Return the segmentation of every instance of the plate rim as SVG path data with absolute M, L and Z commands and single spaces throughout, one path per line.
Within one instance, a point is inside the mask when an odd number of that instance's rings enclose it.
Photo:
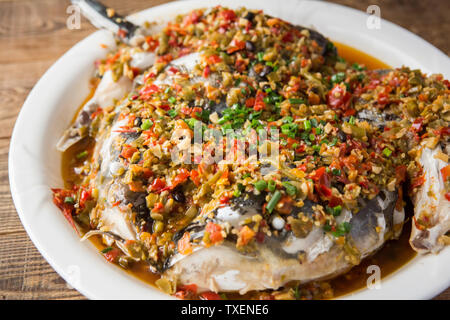
M 15 162 L 20 153 L 16 148 L 26 113 L 31 111 L 30 107 L 35 96 L 39 96 L 39 90 L 50 79 L 50 74 L 74 52 L 78 50 L 85 44 L 100 35 L 103 31 L 96 31 L 75 44 L 52 64 L 50 68 L 42 75 L 28 95 L 19 113 L 11 136 L 8 159 L 8 172 L 11 195 L 17 212 L 23 226 L 33 243 L 44 258 L 61 277 L 87 298 L 94 299 L 105 298 L 101 294 L 105 290 L 97 290 L 84 284 L 75 283 L 59 261 L 58 257 L 52 257 L 49 253 L 48 244 L 42 242 L 41 236 L 36 233 L 23 210 L 23 200 L 19 194 L 17 179 L 17 170 Z M 202 3 L 199 7 L 205 7 L 215 4 L 221 3 L 228 6 L 238 1 L 218 1 L 212 0 L 206 1 L 191 0 L 187 1 L 176 1 L 145 9 L 131 15 L 129 19 L 146 14 L 150 11 L 178 9 Z M 448 57 L 440 50 L 418 36 L 407 30 L 386 20 L 381 21 L 401 34 L 407 34 L 409 38 L 419 43 L 438 55 L 447 58 L 445 72 L 448 78 L 449 70 Z M 450 286 L 450 274 L 446 280 L 439 285 L 435 283 L 419 293 L 406 295 L 407 298 L 426 299 L 433 297 Z M 383 295 L 377 294 L 364 288 L 337 298 L 338 299 L 382 299 Z M 365 13 L 358 10 L 332 3 L 311 1 L 296 1 L 302 3 L 318 5 L 328 5 L 349 12 L 360 16 Z M 393 277 L 400 279 L 405 272 L 412 267 L 412 262 L 419 258 L 415 258 L 408 263 L 382 280 L 390 282 Z M 145 284 L 151 298 L 162 299 L 174 299 L 173 297 L 163 294 L 147 284 Z M 441 254 L 445 254 L 446 260 L 450 261 L 450 252 L 447 247 Z M 257 4 L 257 1 L 247 0 L 243 5 L 250 7 L 247 3 Z M 111 266 L 117 271 L 125 275 L 124 271 L 115 266 Z M 429 257 L 419 257 L 426 264 Z M 144 283 L 142 280 L 134 280 Z M 288 3 L 295 3 L 289 0 Z M 113 299 L 118 298 L 113 295 Z M 96 264 L 96 261 L 90 261 Z

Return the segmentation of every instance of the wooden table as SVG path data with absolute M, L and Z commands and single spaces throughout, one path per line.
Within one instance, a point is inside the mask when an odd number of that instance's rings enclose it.
M 85 298 L 74 290 L 68 288 L 65 282 L 42 257 L 28 237 L 21 224 L 11 199 L 7 169 L 9 142 L 13 126 L 18 113 L 27 95 L 41 75 L 66 51 L 80 40 L 96 30 L 83 18 L 80 30 L 69 30 L 66 26 L 68 1 L 54 0 L 0 0 L 0 218 L 0 299 L 80 299 Z M 404 1 L 390 0 L 386 1 L 366 0 L 338 0 L 333 2 L 344 4 L 364 11 L 370 3 L 380 5 L 381 16 L 408 29 L 432 43 L 446 53 L 450 54 L 450 44 L 448 40 L 450 10 L 448 1 L 444 0 L 421 1 L 417 0 Z M 131 1 L 105 0 L 104 2 L 123 14 L 127 14 L 166 2 L 166 0 L 135 0 Z M 439 299 L 450 299 L 450 288 L 436 298 Z

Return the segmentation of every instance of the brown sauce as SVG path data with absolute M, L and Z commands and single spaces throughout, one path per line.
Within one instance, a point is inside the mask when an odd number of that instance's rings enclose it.
M 373 265 L 380 267 L 381 277 L 384 278 L 393 273 L 403 266 L 416 256 L 415 252 L 410 246 L 408 241 L 411 227 L 409 221 L 405 225 L 399 240 L 388 241 L 377 253 L 372 256 L 365 259 L 359 264 L 343 275 L 329 281 L 334 293 L 334 298 L 351 293 L 366 287 L 367 278 L 371 275 L 367 273 L 368 266 Z M 74 171 L 74 167 L 78 166 L 82 164 L 82 160 L 76 160 L 76 155 L 85 150 L 91 150 L 94 144 L 93 139 L 85 139 L 68 149 L 62 156 L 62 176 L 64 180 L 66 188 L 69 188 L 75 183 L 79 182 L 79 178 Z M 391 67 L 377 59 L 371 56 L 349 46 L 335 42 L 339 55 L 351 63 L 357 63 L 361 65 L 365 65 L 368 69 L 390 69 Z M 144 262 L 132 263 L 125 271 L 139 279 L 153 286 L 159 275 L 149 271 L 148 265 Z M 90 239 L 94 246 L 100 251 L 107 247 L 102 242 L 100 236 L 93 236 Z M 228 299 L 250 299 L 255 297 L 255 293 L 249 293 L 242 296 L 238 294 L 227 294 Z M 92 96 L 95 90 L 95 84 L 92 91 L 80 107 L 81 108 Z M 411 210 L 407 211 L 407 216 L 412 216 Z

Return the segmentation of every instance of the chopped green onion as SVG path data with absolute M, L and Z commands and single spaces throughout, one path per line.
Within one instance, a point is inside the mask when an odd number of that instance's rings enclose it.
M 283 186 L 286 190 L 287 194 L 292 196 L 296 195 L 297 191 L 297 188 L 293 185 L 288 182 L 283 182 L 282 184 Z
M 297 285 L 294 289 L 294 296 L 296 300 L 300 300 L 301 296 L 299 289 L 299 288 Z
M 272 192 L 275 191 L 276 187 L 276 182 L 274 180 L 270 180 L 268 183 L 268 190 Z
M 291 116 L 287 116 L 283 118 L 282 121 L 284 123 L 291 123 L 293 122 L 293 118 Z
M 257 52 L 257 57 L 258 61 L 262 62 L 263 61 L 264 53 L 263 52 L 259 52 L 258 54 Z
M 326 222 L 323 227 L 324 231 L 328 232 L 331 231 L 331 224 L 330 226 L 329 221 L 326 221 Z
M 198 120 L 194 118 L 190 118 L 186 120 L 186 122 L 191 129 L 194 129 L 195 124 Z
M 81 159 L 87 156 L 88 154 L 88 152 L 87 151 L 83 151 L 81 152 L 76 155 L 76 156 L 77 159 Z
M 356 63 L 353 63 L 352 68 L 358 71 L 361 71 L 366 69 L 366 67 L 363 67 Z
M 353 125 L 355 124 L 355 120 L 354 116 L 351 116 L 349 120 L 349 123 Z
M 318 145 L 313 145 L 312 147 L 315 152 L 319 152 L 320 150 L 320 146 Z
M 200 117 L 203 121 L 203 122 L 208 123 L 209 121 L 210 111 L 208 110 L 202 110 Z
M 345 77 L 345 73 L 343 72 L 339 72 L 335 74 L 331 77 L 331 81 L 334 85 L 334 83 L 339 83 L 343 81 L 344 81 Z
M 146 130 L 150 129 L 153 125 L 153 122 L 151 120 L 147 119 L 146 119 L 142 122 L 141 127 L 141 129 L 145 131 Z
M 106 248 L 102 250 L 101 249 L 101 253 L 105 254 L 114 249 L 112 247 L 108 247 Z
M 255 183 L 255 187 L 258 191 L 262 191 L 266 189 L 268 185 L 266 181 L 262 180 L 260 180 Z
M 335 45 L 330 41 L 329 41 L 326 46 L 326 48 L 330 51 L 335 51 L 336 49 Z
M 329 144 L 329 146 L 335 146 L 337 144 L 338 140 L 337 138 L 334 138 L 332 142 L 332 143 Z
M 174 97 L 170 97 L 168 100 L 169 103 L 174 104 L 176 102 L 176 98 Z
M 258 112 L 254 112 L 249 115 L 249 120 L 253 120 L 258 119 L 261 115 L 262 111 L 256 111 Z
M 273 195 L 272 197 L 267 204 L 266 209 L 269 213 L 272 213 L 273 210 L 281 198 L 281 193 L 278 189 Z
M 178 115 L 178 112 L 174 109 L 172 109 L 168 111 L 168 115 L 172 118 L 173 118 Z
M 340 224 L 337 226 L 335 233 L 334 231 L 333 234 L 335 237 L 339 237 L 343 236 L 347 233 L 350 232 L 351 228 L 351 227 L 350 223 L 346 222 L 344 222 Z
M 342 206 L 340 205 L 336 206 L 333 209 L 333 216 L 339 216 L 341 214 L 342 210 Z
M 298 98 L 290 98 L 289 101 L 291 104 L 302 104 L 306 101 L 304 99 Z
M 218 121 L 218 124 L 222 125 L 226 123 L 228 121 L 227 117 L 223 116 L 225 117 L 221 117 Z
M 384 147 L 383 154 L 387 157 L 388 157 L 392 154 L 392 150 L 390 150 L 390 149 L 386 147 L 385 149 Z
M 333 168 L 332 171 L 333 175 L 338 176 L 342 175 L 341 174 L 341 170 L 336 168 Z
M 281 126 L 282 133 L 286 135 L 291 138 L 295 138 L 295 136 L 297 132 L 298 127 L 297 124 L 293 123 L 287 123 Z
M 75 200 L 71 197 L 65 197 L 64 202 L 65 203 L 74 204 L 75 202 Z
M 305 120 L 307 121 L 304 121 L 304 127 L 305 131 L 310 131 L 311 129 L 311 122 L 309 120 Z

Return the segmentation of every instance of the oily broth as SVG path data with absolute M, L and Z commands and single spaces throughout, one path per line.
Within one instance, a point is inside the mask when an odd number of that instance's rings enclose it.
M 382 69 L 392 69 L 392 67 L 377 59 L 359 50 L 347 45 L 337 42 L 333 42 L 337 48 L 338 54 L 349 62 L 353 63 L 364 64 L 369 70 Z
M 381 273 L 381 277 L 385 277 L 397 270 L 415 257 L 416 253 L 410 246 L 408 241 L 411 227 L 409 223 L 406 222 L 399 240 L 388 241 L 377 253 L 370 257 L 363 260 L 360 265 L 354 267 L 348 272 L 334 279 L 328 281 L 334 293 L 334 297 L 345 295 L 360 289 L 365 288 L 367 279 L 371 275 L 367 273 L 367 268 L 371 265 L 376 265 L 380 267 Z M 62 158 L 62 175 L 66 188 L 70 188 L 75 184 L 80 182 L 80 177 L 75 173 L 74 168 L 81 165 L 85 159 L 77 160 L 76 155 L 83 151 L 87 150 L 90 156 L 95 143 L 94 139 L 86 138 L 81 141 L 64 152 Z M 391 67 L 377 59 L 371 56 L 349 46 L 335 42 L 339 55 L 351 63 L 356 63 L 365 65 L 369 69 L 390 69 Z M 126 272 L 151 285 L 155 286 L 155 281 L 159 279 L 159 275 L 151 272 L 145 262 L 131 263 Z M 228 299 L 253 299 L 258 297 L 259 292 L 250 292 L 242 296 L 236 293 L 227 293 Z M 99 251 L 103 250 L 106 246 L 102 241 L 100 236 L 94 236 L 89 239 Z M 92 89 L 89 95 L 80 107 L 80 108 L 93 96 L 95 89 L 97 83 L 93 83 Z M 406 207 L 407 216 L 412 216 L 412 207 Z

